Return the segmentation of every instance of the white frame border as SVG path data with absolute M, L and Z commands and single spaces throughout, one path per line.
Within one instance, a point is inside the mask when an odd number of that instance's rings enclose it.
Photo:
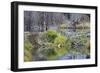
M 60 7 L 56 7 L 40 6 L 31 6 L 23 5 L 19 5 L 18 8 L 18 27 L 19 25 L 18 30 L 18 36 L 19 34 L 18 38 L 18 42 L 19 40 L 18 45 L 19 45 L 18 48 L 18 68 L 32 68 L 41 67 L 45 67 L 60 66 L 68 66 L 79 65 L 94 64 L 95 64 L 95 41 L 94 43 L 95 39 L 95 9 L 89 9 L 73 8 L 66 8 L 68 7 L 64 8 Z M 25 10 L 30 11 L 38 11 L 53 12 L 63 12 L 68 13 L 66 12 L 70 13 L 68 12 L 73 13 L 87 13 L 91 14 L 91 23 L 90 21 L 91 25 L 90 23 L 91 30 L 90 28 L 91 32 L 91 40 L 90 38 L 91 44 L 91 49 L 92 47 L 91 54 L 91 59 L 86 59 L 82 60 L 84 59 L 78 60 L 68 60 L 52 61 L 40 61 L 28 62 L 24 62 L 24 53 L 23 55 L 24 51 L 24 47 L 23 49 L 24 41 L 23 43 L 24 39 L 24 13 L 23 13 Z

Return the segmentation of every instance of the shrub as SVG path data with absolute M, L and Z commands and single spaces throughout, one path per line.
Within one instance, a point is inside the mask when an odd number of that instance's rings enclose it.
M 59 56 L 61 56 L 68 52 L 68 49 L 70 49 L 71 43 L 70 44 L 70 39 L 68 39 L 62 35 L 58 33 L 53 31 L 54 30 L 50 30 L 46 31 L 42 37 L 42 39 L 44 35 L 45 39 L 43 40 L 46 40 L 47 38 L 48 41 L 43 42 L 40 48 L 39 49 L 40 52 L 39 52 L 43 57 L 44 55 L 44 58 L 51 60 L 53 60 L 57 58 Z M 47 37 L 46 38 L 46 36 L 47 36 Z
M 67 52 L 66 45 L 66 40 L 64 36 L 60 35 L 54 40 L 55 50 L 55 51 L 58 55 L 59 56 L 63 55 Z
M 85 43 L 85 47 L 83 48 L 83 52 L 81 53 L 88 55 L 90 55 L 90 40 L 89 40 Z
M 57 55 L 55 51 L 54 52 L 54 48 L 50 49 L 48 49 L 47 54 L 47 58 L 50 60 L 55 59 Z
M 25 40 L 24 43 L 24 49 L 31 51 L 30 50 L 32 49 L 32 45 L 31 44 L 28 40 Z
M 37 34 L 39 33 L 31 33 L 28 37 L 28 39 L 32 45 L 37 45 L 38 40 L 37 42 L 37 40 L 39 35 Z
M 54 50 L 54 44 L 52 43 L 46 42 L 48 43 L 43 44 L 38 50 L 39 55 L 43 57 L 41 58 L 49 59 L 47 60 L 52 60 L 56 58 L 57 55 L 55 51 Z
M 31 43 L 27 40 L 25 40 L 24 43 L 24 60 L 25 62 L 30 61 L 31 61 L 32 57 L 31 50 L 32 50 L 32 46 Z
M 73 49 L 80 49 L 85 47 L 85 43 L 87 42 L 87 37 L 84 35 L 78 35 L 80 36 L 76 36 L 71 39 L 71 45 Z
M 31 52 L 25 49 L 24 51 L 24 55 L 28 57 L 29 59 L 30 60 L 32 56 Z
M 48 30 L 46 33 L 47 38 L 48 42 L 54 42 L 54 40 L 57 36 L 57 33 L 56 32 L 52 30 Z
M 57 56 L 56 51 L 55 53 L 54 48 L 49 48 L 44 50 L 44 54 L 46 58 L 46 59 L 50 60 L 54 60 Z
M 24 60 L 25 62 L 29 62 L 30 61 L 28 57 L 26 56 L 24 56 Z
M 89 38 L 85 35 L 82 34 L 82 35 L 77 36 L 73 38 L 72 37 L 71 44 L 71 51 L 76 53 L 73 54 L 77 54 L 79 51 L 81 54 L 90 55 L 90 43 Z

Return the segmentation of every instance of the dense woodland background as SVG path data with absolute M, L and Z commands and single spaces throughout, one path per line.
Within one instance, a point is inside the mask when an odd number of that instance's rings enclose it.
M 38 32 L 42 32 L 48 30 L 51 26 L 51 30 L 53 27 L 56 27 L 63 24 L 67 24 L 65 25 L 68 26 L 74 27 L 78 24 L 84 22 L 90 22 L 90 15 L 89 14 L 85 14 L 73 13 L 64 13 L 50 12 L 44 12 L 30 11 L 25 11 L 24 14 L 24 19 L 25 27 L 24 25 L 25 31 L 33 32 L 37 31 Z

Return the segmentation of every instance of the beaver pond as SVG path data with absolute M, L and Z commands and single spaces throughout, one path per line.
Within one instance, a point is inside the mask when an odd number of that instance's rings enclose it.
M 34 61 L 41 61 L 58 60 L 66 60 L 83 59 L 89 59 L 90 57 L 90 16 L 89 14 L 71 13 L 65 13 L 47 12 L 29 11 L 24 11 L 24 60 L 25 62 Z

